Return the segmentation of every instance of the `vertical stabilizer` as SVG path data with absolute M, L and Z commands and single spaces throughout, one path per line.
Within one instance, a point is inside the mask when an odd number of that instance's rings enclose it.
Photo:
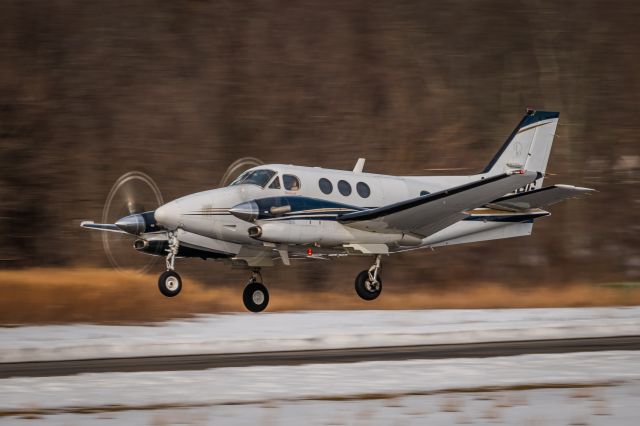
M 541 188 L 559 117 L 559 112 L 554 112 L 527 110 L 526 114 L 510 135 L 503 145 L 483 171 L 484 174 L 493 175 L 516 170 L 525 170 L 539 172 L 543 175 L 526 190 Z

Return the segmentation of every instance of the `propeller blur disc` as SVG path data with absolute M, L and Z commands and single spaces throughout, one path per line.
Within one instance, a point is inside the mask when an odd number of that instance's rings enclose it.
M 227 169 L 221 180 L 220 179 L 219 187 L 223 187 L 227 186 L 238 176 L 243 172 L 251 168 L 257 166 L 265 164 L 263 161 L 257 158 L 253 157 L 243 157 L 233 162 Z
M 123 175 L 115 182 L 108 195 L 103 210 L 102 223 L 114 223 L 119 219 L 131 214 L 154 210 L 164 203 L 159 188 L 150 176 L 142 172 L 132 171 Z M 101 232 L 104 251 L 111 265 L 118 270 L 133 270 L 140 273 L 147 271 L 161 258 L 136 252 L 132 245 L 136 238 L 134 235 L 109 232 Z

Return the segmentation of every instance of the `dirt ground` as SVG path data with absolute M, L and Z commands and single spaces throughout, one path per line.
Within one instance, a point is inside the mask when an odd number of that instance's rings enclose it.
M 165 298 L 157 291 L 157 276 L 93 268 L 73 269 L 43 269 L 11 270 L 0 271 L 0 281 L 4 290 L 0 302 L 0 324 L 6 325 L 80 322 L 93 323 L 130 323 L 159 321 L 202 313 L 244 312 L 241 297 L 242 285 L 208 286 L 183 276 L 183 290 L 176 298 Z M 267 311 L 353 309 L 496 308 L 565 307 L 628 305 L 640 305 L 640 287 L 629 285 L 583 285 L 577 284 L 558 286 L 551 285 L 531 288 L 511 288 L 507 285 L 486 283 L 470 285 L 463 290 L 444 290 L 406 291 L 388 283 L 380 299 L 370 302 L 360 300 L 350 285 L 337 292 L 316 292 L 292 291 L 274 286 L 270 288 L 271 301 Z

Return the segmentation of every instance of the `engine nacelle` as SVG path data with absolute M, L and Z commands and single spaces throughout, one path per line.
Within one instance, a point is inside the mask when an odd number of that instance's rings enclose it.
M 262 223 L 247 230 L 250 237 L 265 242 L 302 245 L 317 244 L 327 247 L 339 246 L 345 244 L 359 243 L 364 244 L 394 244 L 402 246 L 417 246 L 421 244 L 421 238 L 401 233 L 380 233 L 364 231 L 349 227 L 335 221 L 303 220 L 305 221 L 278 221 Z
M 322 232 L 321 227 L 283 222 L 278 222 L 274 223 L 269 223 L 248 228 L 249 237 L 263 241 L 277 243 L 300 244 L 311 244 L 319 242 L 322 238 Z

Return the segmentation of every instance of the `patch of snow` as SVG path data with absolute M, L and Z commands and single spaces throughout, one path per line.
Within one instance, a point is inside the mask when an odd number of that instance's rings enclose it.
M 66 413 L 51 415 L 0 418 L 0 425 L 23 426 L 57 426 L 80 425 L 86 426 L 123 425 L 224 425 L 228 426 L 261 425 L 368 425 L 372 426 L 397 424 L 408 425 L 492 424 L 523 425 L 547 425 L 636 426 L 638 421 L 637 399 L 640 394 L 640 381 L 613 386 L 582 389 L 568 388 L 515 390 L 492 392 L 455 392 L 431 395 L 413 395 L 382 399 L 366 399 L 339 401 L 297 400 L 270 401 L 265 403 L 220 405 L 201 407 L 154 409 L 91 413 Z
M 457 310 L 391 311 L 336 311 L 206 315 L 187 320 L 176 320 L 153 325 L 115 326 L 82 324 L 78 325 L 32 326 L 0 329 L 0 362 L 14 362 L 95 358 L 270 351 L 326 349 L 427 344 L 443 344 L 491 341 L 525 340 L 632 335 L 640 333 L 640 307 L 612 308 Z
M 142 409 L 150 404 L 158 408 L 185 405 L 209 406 L 214 405 L 259 403 L 264 401 L 339 398 L 350 398 L 374 394 L 416 394 L 455 389 L 473 389 L 491 386 L 504 387 L 524 385 L 574 384 L 630 382 L 640 382 L 640 358 L 636 351 L 609 351 L 586 353 L 528 355 L 479 359 L 458 359 L 367 362 L 348 364 L 311 364 L 295 366 L 264 366 L 223 368 L 198 371 L 168 372 L 96 373 L 58 377 L 0 379 L 0 411 L 20 409 L 35 409 L 102 408 L 110 406 L 122 406 Z

